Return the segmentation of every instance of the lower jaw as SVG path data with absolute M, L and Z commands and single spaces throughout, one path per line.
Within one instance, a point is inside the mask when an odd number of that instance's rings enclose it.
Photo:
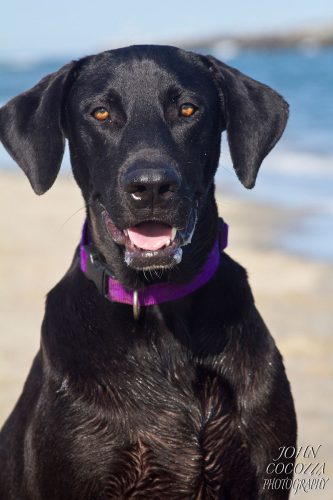
M 147 270 L 164 269 L 172 268 L 181 262 L 182 258 L 182 248 L 176 245 L 171 245 L 171 246 L 158 250 L 146 250 L 136 249 L 134 250 L 126 248 L 125 251 L 124 259 L 127 265 L 133 269 L 143 271 Z

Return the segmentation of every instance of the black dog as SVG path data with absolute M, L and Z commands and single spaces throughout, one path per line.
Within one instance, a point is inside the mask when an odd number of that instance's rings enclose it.
M 217 254 L 217 238 L 225 226 L 219 225 L 214 193 L 214 175 L 218 165 L 221 131 L 227 130 L 232 159 L 240 181 L 248 188 L 253 187 L 261 162 L 282 135 L 288 116 L 288 105 L 276 92 L 218 61 L 171 47 L 136 46 L 107 52 L 70 63 L 0 109 L 0 135 L 5 147 L 27 175 L 35 192 L 41 194 L 51 187 L 60 168 L 66 136 L 69 142 L 72 167 L 87 206 L 87 227 L 70 269 L 47 297 L 41 344 L 20 399 L 2 431 L 0 445 L 0 497 L 5 500 L 161 499 L 267 499 L 288 498 L 292 470 L 267 468 L 279 454 L 279 446 L 295 446 L 296 424 L 293 403 L 281 356 L 256 309 L 244 269 L 223 252 Z M 146 301 L 153 289 L 168 298 L 152 306 Z M 285 479 L 278 489 L 270 487 L 275 478 Z

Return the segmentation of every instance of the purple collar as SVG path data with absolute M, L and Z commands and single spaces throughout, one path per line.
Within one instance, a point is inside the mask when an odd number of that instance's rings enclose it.
M 185 284 L 163 283 L 153 284 L 139 290 L 130 290 L 124 287 L 119 281 L 115 279 L 107 268 L 101 261 L 88 240 L 87 221 L 84 223 L 80 245 L 80 261 L 81 269 L 88 279 L 93 281 L 102 295 L 112 302 L 117 302 L 132 305 L 135 319 L 139 318 L 139 312 L 140 306 L 149 306 L 179 299 L 185 297 L 204 285 L 212 278 L 218 267 L 220 260 L 220 253 L 227 247 L 228 237 L 228 226 L 220 217 L 219 222 L 219 233 L 203 267 L 198 273 L 190 282 Z

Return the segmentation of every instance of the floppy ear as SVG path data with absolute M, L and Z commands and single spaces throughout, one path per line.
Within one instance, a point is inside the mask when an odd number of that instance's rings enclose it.
M 225 125 L 227 132 L 231 157 L 238 177 L 246 188 L 252 188 L 255 184 L 258 171 L 263 160 L 280 138 L 285 128 L 288 117 L 288 104 L 279 94 L 269 87 L 250 78 L 235 69 L 228 66 L 209 55 L 208 58 L 210 69 L 214 74 L 221 92 L 224 105 L 224 110 L 226 121 Z
M 54 182 L 59 171 L 64 151 L 65 139 L 62 127 L 62 109 L 68 85 L 69 76 L 76 63 L 72 62 L 42 79 L 36 86 L 14 98 L 0 109 L 0 138 L 9 153 L 26 174 L 36 194 L 42 194 L 50 188 Z

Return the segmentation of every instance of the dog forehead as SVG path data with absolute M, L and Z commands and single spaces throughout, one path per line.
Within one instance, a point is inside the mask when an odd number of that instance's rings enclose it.
M 149 92 L 168 90 L 170 87 L 187 89 L 202 92 L 213 88 L 212 78 L 209 72 L 202 63 L 199 56 L 174 47 L 162 46 L 135 46 L 126 48 L 108 51 L 89 58 L 80 71 L 77 81 L 78 86 L 85 92 L 94 92 L 101 93 L 112 87 L 121 93 L 138 94 Z

